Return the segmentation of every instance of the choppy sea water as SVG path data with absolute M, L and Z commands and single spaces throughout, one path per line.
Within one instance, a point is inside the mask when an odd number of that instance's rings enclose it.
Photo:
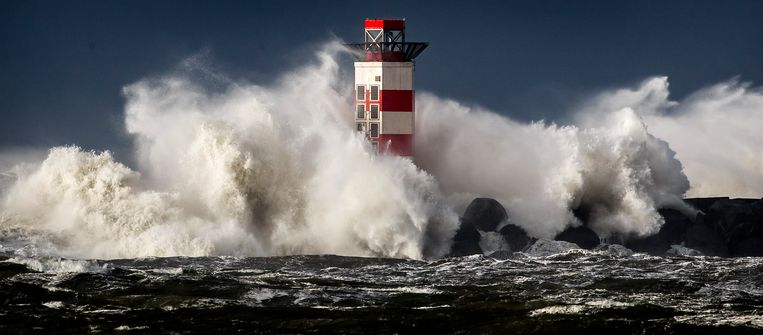
M 0 333 L 96 332 L 145 333 L 149 332 L 210 333 L 228 332 L 267 333 L 395 333 L 406 332 L 445 333 L 573 333 L 580 330 L 627 334 L 675 333 L 714 334 L 763 334 L 763 258 L 657 257 L 632 253 L 618 246 L 596 251 L 570 250 L 541 255 L 506 253 L 494 256 L 475 256 L 428 261 L 332 256 L 299 256 L 256 258 L 216 257 L 184 257 L 107 260 L 78 260 L 44 257 L 24 257 L 6 248 L 0 264 Z

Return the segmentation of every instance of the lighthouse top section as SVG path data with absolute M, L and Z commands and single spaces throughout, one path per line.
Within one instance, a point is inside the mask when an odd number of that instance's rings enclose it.
M 375 61 L 394 62 L 410 62 L 422 52 L 428 45 L 428 43 L 422 42 L 405 42 L 405 19 L 366 19 L 364 27 L 364 42 L 347 44 L 349 47 L 358 51 L 358 61 L 366 61 L 371 62 Z
M 405 19 L 365 19 L 365 29 L 377 29 L 396 30 L 403 31 L 405 28 Z

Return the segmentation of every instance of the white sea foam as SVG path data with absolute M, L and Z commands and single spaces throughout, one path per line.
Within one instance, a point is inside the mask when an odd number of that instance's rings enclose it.
M 586 307 L 581 305 L 555 305 L 533 310 L 528 314 L 532 317 L 536 317 L 549 314 L 557 314 L 570 315 L 579 314 L 583 313 L 586 309 Z
M 50 301 L 48 302 L 42 303 L 43 306 L 53 309 L 60 309 L 64 307 L 64 306 L 63 302 L 59 301 Z
M 29 269 L 40 272 L 51 273 L 69 273 L 92 272 L 103 272 L 105 269 L 92 261 L 82 260 L 71 260 L 58 258 L 40 257 L 33 258 L 21 257 L 14 257 L 7 260 L 12 262 L 26 265 Z
M 494 252 L 499 251 L 511 251 L 510 247 L 502 235 L 496 232 L 483 232 L 480 239 L 479 243 L 480 247 L 485 255 L 488 255 Z
M 574 243 L 563 241 L 559 241 L 543 239 L 540 239 L 534 243 L 525 253 L 532 256 L 541 257 L 559 254 L 573 250 L 577 250 L 581 248 Z

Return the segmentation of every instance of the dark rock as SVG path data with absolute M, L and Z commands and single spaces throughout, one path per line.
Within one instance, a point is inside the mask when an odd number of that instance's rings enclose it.
M 646 237 L 610 236 L 610 243 L 622 243 L 629 249 L 656 255 L 665 255 L 674 245 L 693 249 L 710 256 L 763 256 L 763 199 L 731 199 L 726 197 L 694 198 L 685 199 L 686 203 L 701 211 L 693 218 L 679 211 L 670 209 L 660 209 L 659 214 L 666 220 L 658 233 Z M 460 228 L 454 240 L 451 255 L 460 256 L 482 253 L 479 243 L 480 231 L 489 232 L 495 231 L 507 218 L 507 214 L 503 206 L 495 200 L 486 198 L 476 198 L 467 208 Z M 576 228 L 568 228 L 557 236 L 556 240 L 574 243 L 582 248 L 591 249 L 602 243 L 595 233 L 584 225 Z M 512 251 L 525 251 L 534 241 L 518 226 L 509 224 L 502 227 L 499 232 Z M 590 210 L 580 206 L 573 211 L 577 218 L 585 223 L 590 215 Z
M 753 212 L 753 214 L 759 222 L 763 220 L 763 199 L 760 199 L 750 204 L 750 206 Z
M 600 244 L 600 239 L 597 234 L 587 227 L 583 226 L 577 227 L 571 227 L 562 232 L 556 236 L 555 240 L 569 242 L 577 244 L 580 247 L 586 249 L 592 249 Z
M 591 206 L 584 204 L 580 204 L 579 206 L 571 210 L 573 214 L 579 221 L 584 223 L 589 222 L 591 216 L 591 212 L 592 210 Z
M 743 240 L 731 246 L 731 255 L 737 257 L 758 257 L 763 256 L 763 238 L 757 237 L 752 237 Z
M 663 255 L 674 245 L 680 244 L 685 240 L 686 232 L 693 224 L 692 220 L 681 212 L 673 209 L 659 209 L 659 213 L 665 221 L 659 232 L 656 234 L 644 237 L 630 238 L 625 245 L 630 249 L 638 252 L 642 252 L 654 255 Z
M 672 245 L 669 250 L 665 253 L 665 255 L 672 256 L 701 256 L 703 255 L 700 251 L 693 249 L 680 245 Z
M 510 250 L 514 252 L 519 252 L 524 251 L 532 244 L 532 240 L 522 228 L 513 224 L 509 224 L 501 228 L 499 232 L 503 237 L 506 242 L 510 247 Z
M 3 279 L 15 276 L 17 274 L 24 273 L 37 272 L 30 269 L 26 266 L 22 264 L 15 263 L 2 261 L 0 264 L 0 279 Z
M 751 222 L 756 223 L 758 227 L 763 226 L 763 199 L 751 203 L 750 206 L 752 213 L 752 218 Z M 758 237 L 763 237 L 763 229 L 759 229 Z
M 759 221 L 753 207 L 760 200 L 752 199 L 728 199 L 715 202 L 708 210 L 702 221 L 721 235 L 728 244 L 733 246 L 745 239 L 752 237 L 763 237 L 763 226 Z
M 730 197 L 713 197 L 711 198 L 688 198 L 684 199 L 684 202 L 701 211 L 706 213 L 711 206 L 716 202 L 720 200 L 728 200 Z
M 673 245 L 680 245 L 700 251 L 703 255 L 718 256 L 736 256 L 763 255 L 763 199 L 730 199 L 724 196 L 716 198 L 695 198 L 685 199 L 686 202 L 701 211 L 695 218 L 690 218 L 678 211 L 665 209 L 659 211 L 665 220 L 665 224 L 657 234 L 643 238 L 631 238 L 625 245 L 636 251 L 658 255 L 662 255 Z
M 466 209 L 463 218 L 473 223 L 476 227 L 478 229 L 486 232 L 495 231 L 499 224 L 508 218 L 507 213 L 503 206 L 496 200 L 488 198 L 475 198 Z
M 742 221 L 748 219 L 748 217 L 752 216 L 752 207 L 750 206 L 753 202 L 745 201 L 747 199 L 727 199 L 716 201 L 706 212 L 709 218 L 715 218 L 724 223 L 729 223 Z
M 468 220 L 462 218 L 459 229 L 453 239 L 453 244 L 451 248 L 450 256 L 464 256 L 478 254 L 484 253 L 479 245 L 479 243 L 481 236 L 479 232 L 474 225 Z
M 697 216 L 690 216 L 678 210 L 674 209 L 659 209 L 658 214 L 665 220 L 665 224 L 666 224 L 672 227 L 669 229 L 680 229 L 680 227 L 687 227 L 691 225 L 695 220 Z
M 712 256 L 718 256 L 725 257 L 729 256 L 729 250 L 723 236 L 707 225 L 700 223 L 695 224 L 686 231 L 685 245 L 686 247 L 700 251 L 703 255 Z

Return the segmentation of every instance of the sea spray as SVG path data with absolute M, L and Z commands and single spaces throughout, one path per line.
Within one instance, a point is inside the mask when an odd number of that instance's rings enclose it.
M 676 157 L 683 164 L 685 173 L 691 182 L 691 186 L 686 195 L 692 197 L 722 196 L 760 198 L 763 194 L 763 132 L 759 130 L 763 124 L 763 89 L 735 78 L 703 88 L 678 101 L 670 100 L 668 77 L 652 77 L 632 87 L 605 91 L 579 106 L 576 113 L 577 123 L 586 127 L 596 126 L 613 111 L 629 107 L 642 117 L 651 134 L 667 142 L 676 153 Z
M 0 219 L 4 231 L 21 232 L 38 246 L 34 252 L 80 258 L 109 258 L 182 255 L 264 256 L 312 253 L 415 258 L 439 257 L 447 253 L 458 223 L 457 215 L 474 196 L 495 197 L 508 208 L 510 220 L 538 238 L 551 238 L 570 225 L 580 225 L 582 216 L 601 237 L 611 234 L 649 235 L 662 225 L 656 210 L 662 207 L 685 209 L 680 197 L 691 188 L 682 168 L 697 172 L 704 163 L 698 154 L 684 164 L 678 161 L 685 152 L 662 140 L 651 132 L 693 113 L 670 114 L 666 88 L 653 83 L 608 100 L 607 92 L 593 101 L 576 126 L 539 122 L 523 124 L 497 114 L 419 91 L 417 95 L 417 117 L 414 159 L 372 154 L 370 145 L 351 128 L 351 81 L 337 63 L 344 51 L 337 43 L 330 43 L 317 53 L 316 62 L 281 75 L 273 84 L 261 85 L 237 82 L 217 74 L 198 80 L 191 72 L 205 70 L 199 62 L 185 62 L 177 72 L 165 76 L 145 79 L 126 87 L 125 127 L 134 140 L 137 166 L 134 170 L 115 161 L 109 152 L 90 152 L 74 147 L 52 148 L 43 163 L 13 172 L 14 185 L 5 189 Z M 703 115 L 711 115 L 714 97 L 724 96 L 715 106 L 733 106 L 746 113 L 755 111 L 757 91 L 732 86 L 712 90 L 688 100 L 686 109 L 702 105 Z M 713 189 L 723 179 L 703 179 L 703 190 Z M 752 164 L 761 156 L 746 146 Z M 699 128 L 705 124 L 686 122 L 683 126 Z M 714 148 L 709 158 L 723 157 Z M 733 163 L 713 167 L 734 169 Z M 213 89 L 204 81 L 214 79 Z
M 427 94 L 419 95 L 416 140 L 417 163 L 435 176 L 445 191 L 496 198 L 507 207 L 511 219 L 534 237 L 551 238 L 569 226 L 582 223 L 572 212 L 584 210 L 590 226 L 602 236 L 614 233 L 644 235 L 657 232 L 662 222 L 656 211 L 661 207 L 683 208 L 681 197 L 690 185 L 668 144 L 649 134 L 643 121 L 629 108 L 616 111 L 608 122 L 600 127 L 586 128 L 539 123 L 521 124 L 486 111 L 472 108 Z M 471 196 L 458 198 L 471 200 Z
M 108 152 L 99 153 L 85 152 L 75 147 L 52 148 L 48 157 L 35 172 L 27 176 L 22 176 L 5 199 L 3 216 L 10 219 L 3 223 L 8 227 L 26 229 L 29 234 L 50 237 L 49 249 L 39 249 L 39 253 L 81 258 L 111 258 L 162 255 L 180 255 L 199 256 L 215 253 L 216 247 L 230 245 L 230 241 L 250 239 L 241 229 L 224 223 L 213 222 L 189 215 L 178 205 L 175 195 L 167 193 L 137 190 L 139 174 L 114 161 Z M 237 247 L 216 251 L 228 254 L 247 254 L 257 250 L 253 239 L 250 243 L 238 243 Z
M 446 203 L 433 177 L 418 168 L 408 158 L 373 155 L 369 144 L 342 120 L 348 109 L 344 93 L 333 88 L 339 82 L 336 60 L 337 45 L 332 44 L 319 55 L 318 63 L 284 75 L 271 87 L 232 83 L 223 91 L 211 92 L 181 74 L 143 80 L 124 88 L 127 102 L 125 122 L 128 133 L 135 137 L 140 174 L 113 160 L 109 152 L 93 153 L 74 147 L 54 148 L 36 171 L 19 179 L 3 204 L 4 223 L 26 229 L 29 233 L 55 236 L 53 253 L 72 257 L 103 258 L 185 255 L 240 255 L 261 256 L 316 253 L 413 258 L 440 257 L 447 252 L 458 222 L 457 216 Z

